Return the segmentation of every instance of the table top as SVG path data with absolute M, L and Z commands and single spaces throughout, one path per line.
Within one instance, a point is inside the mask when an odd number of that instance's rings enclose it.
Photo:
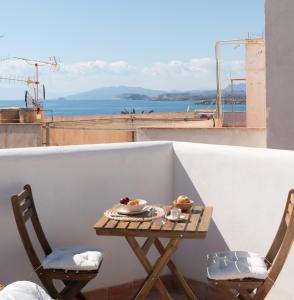
M 212 207 L 194 206 L 190 213 L 184 213 L 185 220 L 176 222 L 167 220 L 164 224 L 158 220 L 140 222 L 136 221 L 119 221 L 110 219 L 103 215 L 94 226 L 97 235 L 112 236 L 126 236 L 149 237 L 178 238 L 176 237 L 195 239 L 201 239 L 205 238 L 208 231 L 212 216 Z M 171 206 L 162 206 L 167 212 L 171 209 Z

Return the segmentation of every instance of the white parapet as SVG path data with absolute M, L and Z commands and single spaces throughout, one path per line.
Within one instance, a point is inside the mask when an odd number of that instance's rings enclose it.
M 16 149 L 0 150 L 0 235 L 1 239 L 0 256 L 1 281 L 8 283 L 20 279 L 37 281 L 23 248 L 16 228 L 10 203 L 10 196 L 21 189 L 24 184 L 28 183 L 32 185 L 37 209 L 48 238 L 53 247 L 80 245 L 97 247 L 105 252 L 105 259 L 98 277 L 87 287 L 90 289 L 114 285 L 145 277 L 144 271 L 124 239 L 119 237 L 97 237 L 92 227 L 101 214 L 122 196 L 127 195 L 146 199 L 153 203 L 170 203 L 178 194 L 187 194 L 198 204 L 214 206 L 213 219 L 207 238 L 203 240 L 184 241 L 174 256 L 174 260 L 186 277 L 204 281 L 206 273 L 205 266 L 207 253 L 219 250 L 248 250 L 265 255 L 275 235 L 284 207 L 289 189 L 294 187 L 294 152 L 288 151 L 175 142 L 144 142 L 135 143 Z M 282 299 L 293 300 L 292 281 L 294 270 L 294 248 L 291 253 L 282 272 L 268 298 L 277 300 Z

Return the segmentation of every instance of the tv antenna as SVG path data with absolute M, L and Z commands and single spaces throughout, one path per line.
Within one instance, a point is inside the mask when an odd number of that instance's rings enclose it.
M 0 74 L 0 79 L 15 82 L 21 82 L 27 84 L 28 88 L 33 87 L 33 97 L 26 89 L 25 96 L 25 101 L 26 107 L 30 106 L 37 109 L 38 111 L 43 107 L 43 103 L 40 99 L 39 87 L 40 83 L 39 78 L 39 68 L 45 66 L 49 66 L 51 71 L 58 71 L 60 68 L 60 60 L 54 56 L 50 57 L 48 61 L 37 60 L 19 57 L 6 58 L 0 61 L 15 60 L 20 60 L 26 63 L 35 67 L 35 75 L 32 80 L 29 76 L 27 79 L 19 78 L 15 76 L 1 76 Z M 46 86 L 42 85 L 43 101 L 46 97 L 45 87 Z

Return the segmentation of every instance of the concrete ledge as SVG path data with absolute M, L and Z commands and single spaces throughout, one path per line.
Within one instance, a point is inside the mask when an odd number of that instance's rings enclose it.
M 137 130 L 135 136 L 135 141 L 152 141 L 167 140 L 200 143 L 212 144 L 227 145 L 240 146 L 257 147 L 266 148 L 266 128 L 179 128 L 145 127 Z
M 0 148 L 12 148 L 33 147 L 37 147 L 42 145 L 42 124 L 38 123 L 29 123 L 25 124 L 15 123 L 0 123 Z

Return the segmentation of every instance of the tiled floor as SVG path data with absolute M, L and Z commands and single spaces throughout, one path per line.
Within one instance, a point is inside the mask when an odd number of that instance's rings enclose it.
M 87 296 L 87 300 L 129 300 L 133 299 L 141 285 L 143 281 L 134 281 L 136 282 L 124 284 L 106 289 L 103 289 L 88 293 Z M 201 283 L 193 280 L 186 280 L 196 296 L 198 300 L 223 300 L 225 299 L 214 290 L 206 285 L 205 283 Z M 187 299 L 185 295 L 179 287 L 178 289 L 172 280 L 171 280 L 171 277 L 166 278 L 162 278 L 173 300 L 182 300 Z M 155 289 L 148 296 L 145 300 L 160 300 L 161 298 L 159 294 Z
M 215 291 L 210 289 L 206 289 L 204 292 L 200 293 L 196 291 L 194 291 L 195 294 L 198 300 L 225 300 L 220 294 Z M 171 296 L 173 300 L 186 300 L 187 298 L 183 292 L 178 289 L 179 290 L 171 290 L 169 291 Z M 159 294 L 155 291 L 154 291 L 145 299 L 150 300 L 160 300 L 161 298 Z

